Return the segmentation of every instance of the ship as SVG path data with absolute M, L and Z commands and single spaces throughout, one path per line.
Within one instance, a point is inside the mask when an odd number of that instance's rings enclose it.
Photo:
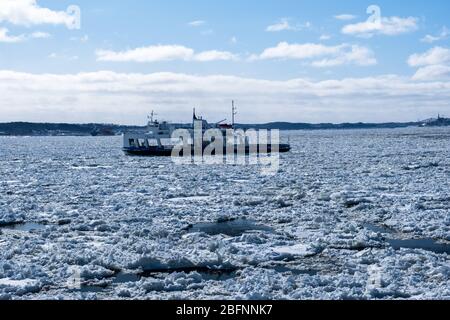
M 441 127 L 450 126 L 450 118 L 442 117 L 439 113 L 437 117 L 438 118 L 433 118 L 425 120 L 422 121 L 421 126 L 424 127 Z
M 174 149 L 178 143 L 174 142 L 173 134 L 179 129 L 183 129 L 190 133 L 191 138 L 195 136 L 195 133 L 200 127 L 202 135 L 210 129 L 215 129 L 215 132 L 220 132 L 224 142 L 222 145 L 221 155 L 226 155 L 231 153 L 236 154 L 255 154 L 286 153 L 291 150 L 290 144 L 282 143 L 271 143 L 269 138 L 268 143 L 254 143 L 246 136 L 242 134 L 243 130 L 237 130 L 234 122 L 234 118 L 237 113 L 233 101 L 232 106 L 232 124 L 223 123 L 226 119 L 214 124 L 210 124 L 200 116 L 197 116 L 195 109 L 193 111 L 192 124 L 188 126 L 174 125 L 166 121 L 158 121 L 153 110 L 149 118 L 146 132 L 139 133 L 133 132 L 123 134 L 123 150 L 127 155 L 142 156 L 158 156 L 165 157 L 172 156 Z M 215 140 L 209 141 L 200 140 L 200 148 L 194 143 L 195 138 L 189 141 L 189 150 L 183 149 L 177 154 L 180 156 L 197 155 L 199 149 L 203 152 Z M 215 155 L 220 152 L 213 148 L 211 155 Z M 234 134 L 233 135 L 230 142 L 230 133 Z

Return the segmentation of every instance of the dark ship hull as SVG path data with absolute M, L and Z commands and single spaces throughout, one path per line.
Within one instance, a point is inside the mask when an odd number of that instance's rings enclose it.
M 173 147 L 163 146 L 164 147 L 154 146 L 147 147 L 137 147 L 123 148 L 123 150 L 126 154 L 138 156 L 145 156 L 164 157 L 171 156 L 172 154 Z M 268 154 L 272 153 L 272 147 L 270 144 L 263 148 L 255 145 L 251 146 L 246 146 L 241 152 L 241 147 L 235 145 L 233 151 L 232 149 L 233 154 L 245 153 L 246 155 L 255 154 Z M 289 144 L 280 144 L 278 148 L 278 153 L 284 153 L 288 152 L 292 149 Z M 223 147 L 223 155 L 227 155 L 228 151 L 227 147 Z M 190 155 L 194 155 L 194 147 L 192 146 Z M 182 150 L 179 155 L 184 156 Z M 205 151 L 205 145 L 202 150 Z M 211 155 L 215 155 L 214 151 Z

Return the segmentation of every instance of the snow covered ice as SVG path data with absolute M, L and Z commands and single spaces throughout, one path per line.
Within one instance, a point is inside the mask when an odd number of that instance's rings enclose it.
M 293 152 L 281 155 L 280 170 L 276 176 L 263 176 L 258 166 L 175 165 L 170 158 L 143 158 L 126 156 L 121 152 L 121 137 L 0 137 L 0 298 L 5 299 L 450 299 L 450 266 L 449 262 L 450 230 L 450 128 L 409 128 L 389 130 L 321 131 L 288 132 Z M 204 231 L 194 227 L 238 221 L 248 221 L 241 233 L 231 234 Z M 428 239 L 425 246 L 422 241 L 407 241 Z M 400 243 L 410 243 L 404 249 Z M 70 285 L 72 280 L 80 285 Z

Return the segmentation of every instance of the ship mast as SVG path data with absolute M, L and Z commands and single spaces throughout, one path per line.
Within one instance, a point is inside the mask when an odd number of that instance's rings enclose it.
M 154 121 L 154 116 L 158 115 L 154 112 L 154 110 L 151 111 L 153 112 L 151 112 L 149 117 L 148 117 L 151 123 L 155 122 Z
M 232 102 L 232 125 L 234 129 L 235 121 L 235 117 L 237 114 L 237 108 L 235 107 L 235 103 L 233 99 Z

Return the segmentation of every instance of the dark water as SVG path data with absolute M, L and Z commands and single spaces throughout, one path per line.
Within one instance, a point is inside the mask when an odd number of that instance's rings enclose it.
M 130 273 L 120 272 L 115 277 L 113 281 L 113 284 L 118 284 L 122 283 L 135 282 L 139 281 L 141 279 L 140 275 L 134 273 Z
M 107 287 L 96 286 L 92 286 L 82 285 L 79 291 L 82 293 L 100 293 L 105 291 Z
M 221 281 L 229 279 L 235 277 L 236 275 L 237 268 L 215 268 L 192 266 L 194 267 L 190 267 L 171 269 L 160 269 L 146 270 L 138 275 L 139 276 L 144 278 L 153 277 L 158 277 L 162 275 L 168 275 L 175 272 L 183 272 L 187 274 L 195 272 L 199 273 L 203 279 L 208 280 L 212 280 Z
M 303 270 L 280 265 L 281 266 L 276 266 L 270 269 L 272 269 L 276 271 L 276 272 L 283 273 L 291 273 L 294 275 L 310 275 L 312 276 L 317 274 L 319 272 L 316 270 Z
M 435 240 L 431 239 L 395 239 L 389 238 L 386 240 L 390 246 L 396 250 L 403 248 L 416 249 L 421 249 L 432 252 L 440 254 L 445 253 L 450 255 L 450 244 L 444 243 L 440 243 Z M 382 226 L 369 223 L 362 225 L 367 229 L 377 233 L 386 234 L 394 234 L 395 230 Z
M 120 272 L 114 277 L 111 285 L 100 286 L 90 285 L 82 285 L 79 291 L 82 293 L 99 293 L 107 291 L 112 285 L 133 282 L 137 282 L 144 278 L 160 278 L 168 275 L 174 272 L 183 272 L 187 273 L 196 272 L 200 274 L 204 280 L 209 281 L 225 281 L 236 277 L 236 270 L 232 269 L 228 270 L 216 270 L 204 268 L 185 268 L 187 269 L 167 270 L 152 270 L 146 271 L 139 273 L 134 273 Z
M 387 227 L 370 223 L 367 223 L 363 224 L 364 229 L 365 228 L 376 233 L 386 234 L 390 234 L 395 233 L 395 230 L 391 229 Z
M 209 235 L 215 235 L 222 234 L 235 237 L 235 236 L 239 236 L 249 231 L 264 231 L 271 232 L 274 230 L 271 228 L 254 222 L 250 220 L 242 219 L 237 219 L 233 220 L 220 222 L 208 223 L 199 223 L 189 227 L 188 230 L 191 233 L 199 232 L 203 232 Z
M 4 229 L 14 230 L 21 231 L 30 232 L 34 231 L 43 230 L 46 228 L 46 225 L 40 224 L 38 223 L 28 222 L 26 223 L 22 223 L 5 226 Z
M 450 245 L 443 243 L 439 243 L 432 239 L 409 239 L 403 240 L 389 239 L 388 242 L 394 249 L 398 250 L 402 248 L 421 249 L 434 252 L 440 254 L 445 253 L 450 255 Z
M 174 272 L 184 272 L 187 274 L 194 272 L 199 273 L 205 281 L 224 281 L 238 277 L 238 269 L 214 269 L 194 267 L 192 268 L 187 268 L 172 270 L 150 270 L 139 273 L 134 273 L 120 272 L 114 277 L 111 285 L 102 286 L 88 285 L 81 286 L 79 291 L 83 293 L 99 293 L 107 291 L 112 285 L 139 281 L 146 278 L 160 278 L 168 275 Z M 317 275 L 317 270 L 303 270 L 292 268 L 288 266 L 279 265 L 277 266 L 266 267 L 280 273 L 291 273 L 294 275 Z
M 104 285 L 106 286 L 90 285 L 82 285 L 79 291 L 83 293 L 99 293 L 107 291 L 111 286 L 111 285 L 132 282 L 136 282 L 140 280 L 141 276 L 137 274 L 133 273 L 119 272 L 112 279 L 112 284 Z

